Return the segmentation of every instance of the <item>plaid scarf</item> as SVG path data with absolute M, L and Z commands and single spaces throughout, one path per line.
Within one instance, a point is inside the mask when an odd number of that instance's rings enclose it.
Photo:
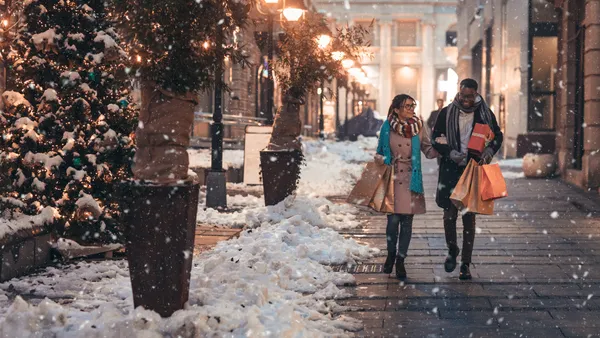
M 397 114 L 393 113 L 388 116 L 388 120 L 392 129 L 393 130 L 400 135 L 407 138 L 411 138 L 416 135 L 418 135 L 423 126 L 423 122 L 421 118 L 417 116 L 404 120 L 400 120 Z
M 473 106 L 467 109 L 462 106 L 458 98 L 460 94 L 457 94 L 452 103 L 448 106 L 448 110 L 446 118 L 446 128 L 448 145 L 454 150 L 461 151 L 461 148 L 459 135 L 459 116 L 461 111 L 478 114 L 480 115 L 483 122 L 493 128 L 492 123 L 491 111 L 482 97 L 478 95 Z

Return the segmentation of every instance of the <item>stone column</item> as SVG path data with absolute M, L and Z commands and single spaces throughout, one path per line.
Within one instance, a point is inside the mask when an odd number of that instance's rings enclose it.
M 434 56 L 434 46 L 435 42 L 434 35 L 434 27 L 433 20 L 424 20 L 421 27 L 422 33 L 422 60 L 421 83 L 420 107 L 419 110 L 422 117 L 426 119 L 434 108 L 435 94 L 435 85 L 436 79 L 435 79 Z
M 584 154 L 583 159 L 584 181 L 587 188 L 598 189 L 600 187 L 600 102 L 598 99 L 600 92 L 600 0 L 587 0 L 585 3 L 586 23 L 584 55 L 584 120 L 585 124 L 584 131 Z
M 379 90 L 378 107 L 381 114 L 386 115 L 388 107 L 391 103 L 392 97 L 392 57 L 391 34 L 391 30 L 392 24 L 391 20 L 388 19 L 379 21 L 380 29 L 380 50 L 379 57 L 380 55 L 379 66 Z

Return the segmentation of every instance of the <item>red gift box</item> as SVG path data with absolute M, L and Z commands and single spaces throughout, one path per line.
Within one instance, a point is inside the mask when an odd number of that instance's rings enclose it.
M 480 157 L 489 141 L 493 140 L 494 134 L 488 124 L 481 124 L 477 123 L 475 125 L 468 144 L 468 151 L 472 154 Z

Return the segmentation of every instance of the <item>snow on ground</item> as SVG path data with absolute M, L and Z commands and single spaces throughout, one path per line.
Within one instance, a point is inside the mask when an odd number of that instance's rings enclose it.
M 215 249 L 195 258 L 191 281 L 189 307 L 164 320 L 155 313 L 133 308 L 126 261 L 83 262 L 58 268 L 50 267 L 40 274 L 24 277 L 0 284 L 0 327 L 0 337 L 58 336 L 63 337 L 145 337 L 180 336 L 184 337 L 299 336 L 344 336 L 344 330 L 356 331 L 363 326 L 352 318 L 332 316 L 332 312 L 340 307 L 330 300 L 348 296 L 336 286 L 355 281 L 350 274 L 331 271 L 325 264 L 354 263 L 358 260 L 369 258 L 377 251 L 345 238 L 332 229 L 315 227 L 301 215 L 288 216 L 282 219 L 242 232 L 239 238 L 219 243 Z M 7 295 L 13 292 L 28 296 L 29 304 L 18 297 L 10 304 Z M 48 299 L 60 300 L 59 304 Z
M 189 160 L 189 164 L 190 168 L 198 167 L 203 168 L 211 168 L 211 158 L 210 149 L 188 149 Z M 223 169 L 232 168 L 242 168 L 244 161 L 244 150 L 225 150 L 223 153 Z
M 502 169 L 522 169 L 523 162 L 523 158 L 517 158 L 513 159 L 504 159 L 499 161 L 498 163 Z
M 269 206 L 265 207 L 263 197 L 259 198 L 252 196 L 243 197 L 238 195 L 233 197 L 228 196 L 228 208 L 239 208 L 239 211 L 224 213 L 210 208 L 204 209 L 204 202 L 202 196 L 200 202 L 197 218 L 198 223 L 239 228 L 255 228 L 268 223 L 278 222 L 291 217 L 297 216 L 315 226 L 322 228 L 344 229 L 357 227 L 361 224 L 355 219 L 358 209 L 353 206 L 345 204 L 335 204 L 325 198 L 301 195 L 293 196 L 275 206 Z
M 502 171 L 502 174 L 505 179 L 514 179 L 525 178 L 525 176 L 523 172 L 506 171 Z
M 373 159 L 377 143 L 377 138 L 365 138 L 361 137 L 358 141 L 354 142 L 347 141 L 343 142 L 324 141 L 314 140 L 304 141 L 304 147 L 305 165 L 301 169 L 301 177 L 298 188 L 297 193 L 312 196 L 344 196 L 350 193 L 356 181 L 360 176 L 364 168 L 364 163 Z

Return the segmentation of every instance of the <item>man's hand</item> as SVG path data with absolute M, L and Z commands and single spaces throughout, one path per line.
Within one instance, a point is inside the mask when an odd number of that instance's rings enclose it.
M 448 144 L 447 141 L 446 137 L 442 136 L 441 137 L 437 137 L 435 140 L 435 143 L 443 145 L 447 145 Z
M 490 164 L 494 156 L 494 151 L 493 149 L 488 147 L 483 152 L 481 158 L 481 164 Z
M 455 150 L 452 150 L 450 153 L 450 159 L 455 162 L 455 163 L 460 165 L 461 163 L 466 162 L 466 159 L 467 155 L 463 153 L 461 153 Z
M 374 159 L 375 163 L 379 165 L 383 165 L 384 163 L 384 157 L 382 155 L 376 154 L 374 157 Z

